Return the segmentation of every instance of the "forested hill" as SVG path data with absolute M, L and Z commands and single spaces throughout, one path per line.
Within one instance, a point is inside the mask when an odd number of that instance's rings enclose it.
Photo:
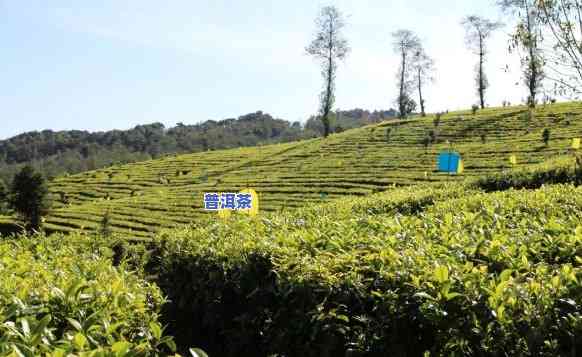
M 179 122 L 175 127 L 167 128 L 161 123 L 141 125 L 129 130 L 117 130 L 93 133 L 85 131 L 57 131 L 46 130 L 25 133 L 0 142 L 0 179 L 7 183 L 19 169 L 26 164 L 31 164 L 49 178 L 65 173 L 76 173 L 100 168 L 119 163 L 128 163 L 156 158 L 166 154 L 198 152 L 203 151 L 293 141 L 320 136 L 323 130 L 320 121 L 313 117 L 304 124 L 274 118 L 269 114 L 260 111 L 235 118 L 216 121 L 210 120 L 194 125 L 185 125 Z M 335 131 L 358 127 L 383 120 L 396 115 L 395 110 L 369 112 L 361 109 L 340 112 L 333 124 Z

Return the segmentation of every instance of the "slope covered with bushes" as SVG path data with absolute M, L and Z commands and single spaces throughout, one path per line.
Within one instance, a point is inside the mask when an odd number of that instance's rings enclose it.
M 27 355 L 89 351 L 122 355 L 126 349 L 137 355 L 169 354 L 173 343 L 165 335 L 174 337 L 180 351 L 187 351 L 190 346 L 201 346 L 213 356 L 414 356 L 487 355 L 572 356 L 582 349 L 578 337 L 582 332 L 582 187 L 557 182 L 580 182 L 570 160 L 559 160 L 527 169 L 465 182 L 415 185 L 357 198 L 349 197 L 282 212 L 264 213 L 254 218 L 236 214 L 225 220 L 203 215 L 192 225 L 160 231 L 144 244 L 99 238 L 86 232 L 63 236 L 6 239 L 1 242 L 0 307 L 6 312 L 0 342 L 0 351 L 6 355 L 17 349 Z M 511 184 L 536 190 L 510 188 Z M 485 192 L 500 188 L 506 191 Z
M 259 192 L 262 212 L 283 211 L 346 196 L 361 196 L 390 189 L 394 185 L 398 186 L 455 181 L 499 174 L 506 177 L 510 172 L 531 168 L 556 157 L 571 157 L 571 139 L 582 136 L 582 107 L 578 102 L 541 106 L 531 113 L 524 107 L 491 108 L 479 111 L 474 115 L 467 111 L 401 121 L 392 121 L 346 131 L 329 137 L 284 144 L 182 155 L 126 165 L 58 178 L 50 184 L 54 210 L 47 218 L 45 227 L 51 231 L 97 230 L 106 212 L 110 212 L 112 231 L 130 237 L 150 240 L 159 230 L 195 221 L 206 214 L 202 209 L 204 192 L 229 192 L 251 187 Z M 459 176 L 435 172 L 437 153 L 450 148 L 457 151 L 463 156 L 465 172 Z M 542 141 L 544 128 L 552 128 L 548 146 Z M 509 155 L 516 155 L 517 163 L 513 166 L 509 161 Z
M 143 161 L 171 154 L 196 152 L 301 140 L 320 136 L 324 131 L 319 119 L 314 117 L 307 120 L 305 124 L 273 118 L 270 114 L 259 111 L 241 116 L 217 121 L 211 120 L 192 125 L 178 124 L 174 127 L 167 128 L 161 123 L 140 125 L 128 130 L 114 130 L 103 132 L 90 132 L 77 130 L 56 132 L 51 130 L 47 130 L 24 133 L 5 140 L 0 140 L 0 179 L 9 182 L 17 171 L 26 164 L 32 165 L 47 177 L 51 178 L 67 173 L 72 174 L 105 167 L 115 164 Z M 394 111 L 377 111 L 371 112 L 359 109 L 342 111 L 340 117 L 333 120 L 332 130 L 344 130 L 362 126 L 396 115 Z
M 158 284 L 173 303 L 166 306 L 164 315 L 179 341 L 203 345 L 217 356 L 249 355 L 328 356 L 422 356 L 480 355 L 573 356 L 582 351 L 582 307 L 582 188 L 569 185 L 548 186 L 534 191 L 512 190 L 496 193 L 484 193 L 459 185 L 449 185 L 444 187 L 415 187 L 355 200 L 349 199 L 258 219 L 235 216 L 225 223 L 208 220 L 187 228 L 164 232 L 155 239 Z

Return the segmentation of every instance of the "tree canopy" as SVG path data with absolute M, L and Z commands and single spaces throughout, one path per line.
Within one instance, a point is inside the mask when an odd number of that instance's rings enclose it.
M 34 170 L 31 166 L 25 166 L 14 178 L 10 190 L 9 203 L 11 207 L 20 217 L 23 220 L 25 227 L 28 231 L 39 230 L 41 226 L 41 219 L 47 212 L 50 206 L 48 199 L 48 188 L 42 175 Z
M 413 32 L 407 29 L 401 29 L 392 33 L 392 43 L 394 52 L 400 57 L 400 66 L 397 74 L 398 96 L 396 101 L 398 105 L 399 117 L 404 118 L 414 111 L 416 107 L 416 103 L 412 98 L 412 91 L 415 85 L 413 67 L 413 56 L 421 50 L 421 42 L 417 35 Z
M 322 76 L 324 80 L 323 89 L 320 95 L 320 103 L 319 116 L 323 124 L 325 138 L 330 134 L 330 114 L 335 103 L 335 82 L 338 65 L 337 61 L 345 59 L 350 50 L 347 40 L 342 31 L 346 24 L 343 14 L 334 6 L 327 6 L 322 8 L 318 16 L 315 21 L 316 25 L 315 37 L 306 49 L 307 53 L 317 59 L 320 63 Z
M 475 15 L 466 16 L 462 21 L 462 23 L 465 28 L 465 40 L 468 47 L 476 55 L 479 57 L 478 63 L 475 67 L 475 81 L 481 109 L 485 109 L 485 95 L 486 91 L 489 86 L 489 82 L 484 68 L 488 53 L 487 46 L 487 41 L 493 32 L 502 26 L 502 24 L 498 22 L 494 22 L 488 19 Z

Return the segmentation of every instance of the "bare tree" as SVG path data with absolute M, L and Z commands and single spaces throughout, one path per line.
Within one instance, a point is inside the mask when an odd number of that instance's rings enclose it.
M 415 85 L 418 91 L 419 99 L 419 103 L 421 110 L 421 116 L 424 117 L 426 116 L 425 107 L 425 101 L 423 97 L 423 91 L 422 93 L 423 85 L 427 82 L 431 82 L 435 80 L 432 76 L 434 69 L 434 60 L 426 54 L 424 48 L 420 47 L 414 55 L 412 63 L 415 79 Z
M 529 93 L 527 101 L 528 105 L 533 108 L 536 104 L 536 96 L 538 91 L 541 87 L 544 76 L 543 68 L 545 63 L 541 48 L 541 43 L 543 39 L 541 28 L 541 22 L 538 10 L 535 4 L 540 0 L 501 0 L 497 3 L 503 10 L 517 17 L 518 22 L 510 42 L 510 50 L 519 50 L 520 48 L 524 50 L 521 61 L 522 62 L 524 81 L 528 89 Z
M 345 58 L 350 50 L 347 41 L 343 35 L 342 30 L 346 24 L 342 14 L 335 6 L 326 6 L 321 9 L 319 16 L 315 19 L 316 27 L 315 38 L 306 49 L 306 52 L 321 62 L 322 74 L 324 81 L 324 88 L 320 96 L 320 117 L 324 126 L 324 136 L 327 137 L 330 132 L 330 128 L 331 114 L 335 100 L 335 79 L 338 65 L 337 61 Z
M 400 64 L 397 81 L 399 89 L 399 92 L 397 100 L 399 109 L 399 114 L 400 118 L 404 118 L 413 111 L 414 111 L 416 104 L 411 97 L 411 92 L 414 87 L 414 82 L 412 70 L 413 68 L 413 58 L 420 48 L 420 40 L 411 30 L 402 29 L 392 33 L 393 41 L 393 48 L 396 54 L 400 55 Z
M 465 40 L 469 49 L 479 56 L 479 60 L 475 68 L 477 91 L 479 96 L 481 110 L 485 108 L 485 93 L 489 85 L 489 83 L 484 68 L 486 60 L 487 50 L 486 43 L 492 32 L 502 26 L 500 23 L 491 21 L 476 15 L 466 16 L 462 21 L 462 25 L 465 27 L 466 33 Z
M 582 77 L 582 2 L 578 0 L 557 0 L 549 1 L 537 1 L 535 5 L 542 25 L 549 29 L 554 39 L 553 46 L 547 51 L 543 51 L 548 62 L 546 68 L 553 73 L 546 73 L 546 78 L 555 82 L 558 88 L 556 95 L 581 94 Z

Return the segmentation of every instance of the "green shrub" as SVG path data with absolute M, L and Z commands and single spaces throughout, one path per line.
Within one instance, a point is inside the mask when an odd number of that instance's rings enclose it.
M 111 253 L 104 242 L 92 242 L 90 237 L 77 235 L 65 236 L 58 235 L 47 237 L 38 235 L 31 237 L 20 237 L 1 240 L 0 245 L 0 334 L 0 356 L 63 356 L 67 355 L 124 356 L 150 356 L 170 353 L 174 346 L 172 339 L 164 336 L 163 329 L 158 320 L 158 312 L 164 301 L 158 288 L 146 282 L 135 274 L 112 266 L 109 257 Z
M 48 189 L 45 178 L 32 167 L 27 165 L 20 170 L 14 177 L 10 188 L 10 192 L 8 196 L 8 201 L 9 205 L 21 219 L 27 231 L 39 231 L 42 225 L 42 217 L 48 213 L 51 203 L 48 197 Z
M 535 116 L 534 111 L 530 110 L 526 110 L 520 115 L 520 119 L 522 120 L 524 125 L 528 131 L 529 132 L 533 119 L 535 119 Z
M 436 129 L 439 125 L 441 120 L 442 114 L 442 113 L 438 112 L 440 113 L 436 113 L 434 118 L 433 120 L 433 124 Z
M 4 214 L 7 213 L 7 203 L 9 195 L 8 189 L 2 179 L 0 179 L 0 214 Z
M 530 168 L 484 176 L 474 180 L 472 184 L 473 187 L 487 191 L 497 191 L 506 190 L 511 188 L 518 189 L 534 189 L 545 185 L 565 183 L 573 183 L 577 185 L 582 184 L 582 170 L 577 170 L 574 160 L 570 158 L 559 158 Z
M 582 334 L 582 284 L 582 188 L 558 185 L 534 191 L 509 191 L 492 194 L 474 193 L 458 199 L 463 186 L 408 191 L 408 195 L 397 190 L 376 196 L 376 207 L 386 207 L 374 213 L 373 197 L 311 207 L 280 215 L 271 215 L 258 219 L 235 216 L 226 224 L 209 220 L 194 226 L 161 234 L 157 239 L 158 283 L 171 302 L 165 309 L 166 318 L 181 343 L 206 346 L 212 355 L 227 356 L 249 355 L 328 356 L 369 355 L 419 356 L 427 352 L 432 356 L 475 355 L 567 356 L 581 350 L 582 341 L 573 337 Z
M 103 218 L 101 219 L 99 228 L 98 233 L 101 237 L 105 237 L 106 238 L 111 237 L 112 233 L 111 228 L 111 222 L 110 211 L 108 210 L 103 216 Z
M 542 139 L 545 145 L 547 146 L 549 144 L 551 132 L 550 133 L 550 129 L 546 128 L 545 128 L 542 133 Z
M 317 206 L 317 212 L 323 211 L 327 214 L 337 214 L 338 210 L 343 209 L 348 209 L 352 214 L 363 215 L 392 215 L 396 214 L 409 215 L 416 215 L 422 212 L 427 208 L 442 200 L 457 198 L 466 195 L 479 192 L 463 185 L 455 184 L 427 185 L 418 184 L 414 186 L 395 189 L 381 194 L 360 198 L 356 200 L 349 198 L 337 200 L 334 205 Z
M 428 134 L 429 139 L 431 144 L 436 144 L 438 139 L 438 132 L 435 130 L 430 130 Z
M 431 142 L 431 139 L 428 135 L 424 137 L 422 141 L 422 144 L 424 148 L 425 152 L 426 153 Z

